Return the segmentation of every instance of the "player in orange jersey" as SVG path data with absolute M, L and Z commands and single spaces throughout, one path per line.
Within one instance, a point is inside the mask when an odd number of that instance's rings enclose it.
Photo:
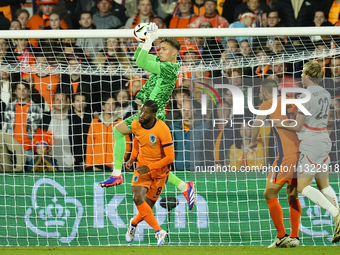
M 277 157 L 268 176 L 264 196 L 267 202 L 271 217 L 277 230 L 277 236 L 274 242 L 267 248 L 286 247 L 295 247 L 299 245 L 299 226 L 301 214 L 301 208 L 298 197 L 297 186 L 297 181 L 295 173 L 296 168 L 299 158 L 299 140 L 295 132 L 289 131 L 283 128 L 279 128 L 273 127 L 273 132 L 275 135 L 277 147 Z M 291 233 L 289 237 L 286 232 L 283 221 L 283 214 L 281 206 L 276 198 L 281 189 L 287 182 L 287 194 L 290 210 Z M 273 102 L 273 89 L 279 88 L 275 80 L 267 79 L 262 82 L 260 93 L 264 101 L 258 110 L 269 110 Z M 267 115 L 258 115 L 253 125 L 251 143 L 249 147 L 255 151 L 258 142 L 257 139 L 260 129 L 261 121 L 265 121 Z M 277 106 L 275 112 L 268 114 L 273 123 L 275 119 L 281 120 L 281 96 L 277 96 Z M 286 105 L 286 112 L 285 119 L 295 119 L 297 114 L 297 107 L 294 105 Z
M 174 160 L 174 150 L 172 137 L 169 128 L 163 121 L 156 118 L 156 114 L 158 109 L 157 103 L 151 100 L 146 100 L 141 107 L 139 119 L 132 120 L 131 127 L 139 145 L 139 150 L 137 166 L 132 179 L 132 187 L 133 199 L 139 212 L 135 218 L 131 219 L 126 236 L 126 240 L 129 244 L 134 238 L 137 225 L 144 219 L 156 232 L 157 246 L 161 246 L 164 242 L 167 232 L 162 230 L 153 214 L 152 209 L 157 200 L 162 192 L 168 178 L 170 170 L 170 165 Z M 131 167 L 135 159 L 131 158 L 127 163 L 127 168 Z

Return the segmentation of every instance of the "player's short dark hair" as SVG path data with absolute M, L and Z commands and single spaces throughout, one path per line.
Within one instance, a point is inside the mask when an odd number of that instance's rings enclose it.
M 163 38 L 161 41 L 161 43 L 167 43 L 169 44 L 179 52 L 181 48 L 181 44 L 179 43 L 177 39 L 173 38 Z
M 152 100 L 147 100 L 142 104 L 146 107 L 152 108 L 151 109 L 154 114 L 155 113 L 158 111 L 158 106 L 156 102 Z

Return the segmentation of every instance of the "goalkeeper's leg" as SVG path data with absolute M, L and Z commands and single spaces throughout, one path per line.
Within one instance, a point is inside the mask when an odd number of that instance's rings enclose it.
M 102 182 L 99 183 L 100 186 L 105 187 L 109 187 L 119 185 L 123 183 L 121 172 L 124 160 L 124 156 L 126 152 L 126 142 L 125 135 L 131 134 L 132 132 L 128 125 L 131 122 L 125 122 L 132 117 L 135 117 L 135 115 L 119 123 L 119 124 L 115 126 L 113 130 L 115 142 L 114 145 L 114 168 L 112 172 L 110 177 L 106 180 Z
M 195 202 L 195 193 L 194 186 L 193 182 L 184 182 L 176 176 L 171 172 L 170 171 L 168 182 L 179 188 L 186 199 L 188 203 L 189 210 L 192 210 L 194 206 Z

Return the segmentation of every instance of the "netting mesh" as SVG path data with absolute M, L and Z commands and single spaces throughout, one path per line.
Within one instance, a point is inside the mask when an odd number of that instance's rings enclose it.
M 102 189 L 97 184 L 108 176 L 112 168 L 114 138 L 111 130 L 121 120 L 133 115 L 140 107 L 140 101 L 135 97 L 151 74 L 135 66 L 134 54 L 138 44 L 129 38 L 80 39 L 53 39 L 9 40 L 1 39 L 0 67 L 1 73 L 1 111 L 2 123 L 0 191 L 0 245 L 125 245 L 126 226 L 137 211 L 133 203 L 130 185 L 132 173 L 123 172 L 124 184 L 116 188 Z M 241 88 L 247 102 L 247 87 L 253 88 L 252 99 L 256 109 L 262 102 L 259 91 L 261 82 L 268 78 L 275 79 L 280 87 L 302 87 L 300 79 L 304 63 L 314 59 L 324 67 L 325 75 L 322 85 L 332 94 L 332 105 L 329 115 L 328 128 L 332 143 L 331 162 L 334 173 L 329 181 L 337 193 L 339 189 L 338 169 L 339 151 L 339 81 L 340 69 L 338 36 L 307 37 L 253 37 L 250 43 L 239 38 L 185 38 L 178 60 L 182 63 L 175 89 L 166 109 L 166 122 L 171 130 L 175 147 L 174 173 L 184 181 L 192 181 L 196 183 L 197 196 L 194 211 L 188 211 L 185 198 L 177 188 L 168 183 L 161 197 L 176 197 L 180 203 L 170 214 L 157 202 L 154 210 L 157 220 L 163 228 L 169 227 L 171 245 L 268 245 L 276 235 L 276 230 L 270 217 L 266 201 L 263 197 L 267 174 L 263 167 L 272 164 L 277 155 L 277 146 L 270 126 L 265 126 L 260 130 L 259 144 L 256 155 L 244 150 L 242 146 L 249 142 L 249 127 L 241 128 L 240 119 L 233 114 L 233 98 L 230 90 L 218 88 L 218 84 L 230 84 Z M 300 195 L 302 210 L 300 235 L 303 245 L 329 245 L 333 231 L 331 216 L 327 212 Z M 53 132 L 55 140 L 42 166 L 37 163 L 39 158 L 31 143 L 33 134 L 38 127 Z M 249 175 L 242 173 L 195 173 L 196 167 L 207 165 L 218 167 L 233 166 L 238 170 L 243 166 L 255 166 L 257 171 Z M 143 221 L 138 227 L 135 245 L 147 245 L 155 243 L 152 229 Z M 284 189 L 278 196 L 283 209 L 285 226 L 289 234 L 289 207 Z M 132 137 L 127 137 L 127 149 L 125 159 L 130 158 Z M 149 53 L 157 56 L 160 38 Z M 245 118 L 250 119 L 254 118 L 245 105 Z M 219 122 L 214 119 L 234 121 L 235 125 Z

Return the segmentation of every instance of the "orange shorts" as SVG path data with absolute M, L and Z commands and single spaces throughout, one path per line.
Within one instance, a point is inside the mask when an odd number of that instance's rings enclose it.
M 153 170 L 148 173 L 141 175 L 136 171 L 134 171 L 134 174 L 132 178 L 131 186 L 140 186 L 148 188 L 146 195 L 150 200 L 157 201 L 163 190 L 168 178 L 170 170 L 160 174 L 161 173 L 158 172 L 162 170 Z
M 274 162 L 270 172 L 267 178 L 267 181 L 278 184 L 283 184 L 287 183 L 287 184 L 297 186 L 296 169 L 299 158 L 300 153 L 297 153 L 289 155 L 285 156 L 281 159 L 280 160 L 279 155 Z

